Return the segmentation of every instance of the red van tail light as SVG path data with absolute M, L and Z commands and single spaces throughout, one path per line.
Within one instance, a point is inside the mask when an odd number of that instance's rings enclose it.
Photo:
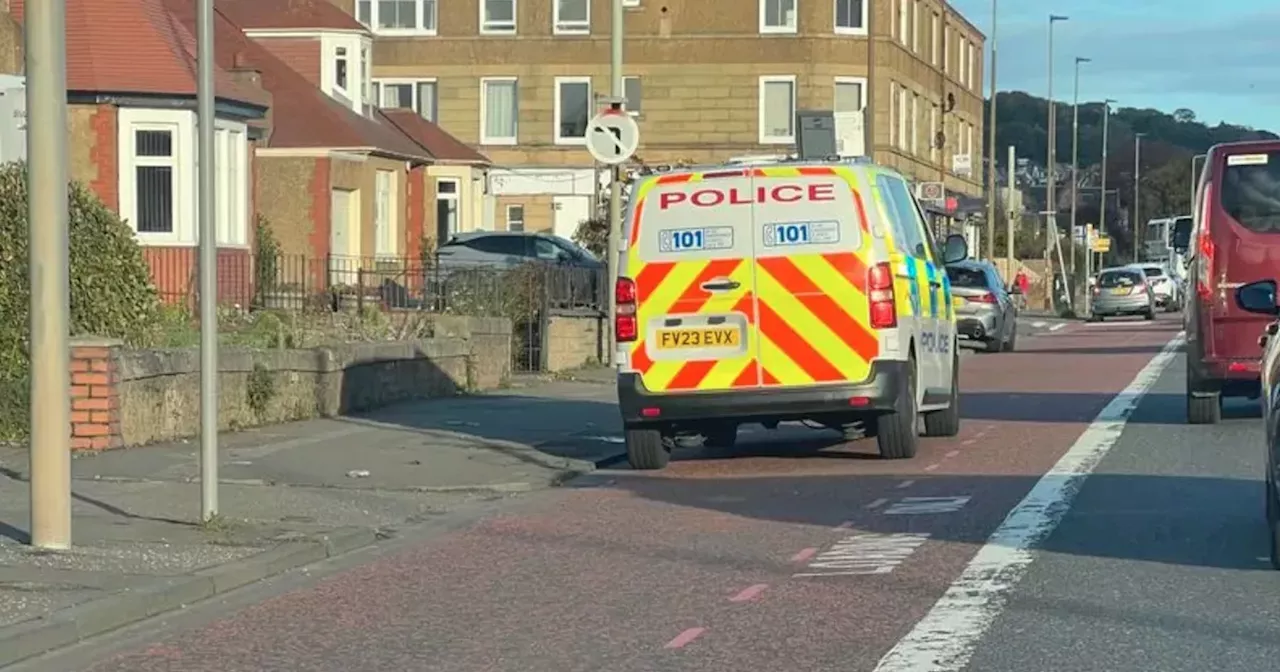
M 887 262 L 882 262 L 868 269 L 868 286 L 870 305 L 870 319 L 872 329 L 893 328 L 897 326 L 896 305 L 894 290 L 894 276 L 891 264 Z
M 615 285 L 615 302 L 616 306 L 615 329 L 615 341 L 619 343 L 634 342 L 638 337 L 637 306 L 637 292 L 635 283 L 631 278 L 619 277 Z
M 1211 300 L 1214 290 L 1214 261 L 1215 247 L 1212 240 L 1211 233 L 1210 218 L 1212 210 L 1212 200 L 1213 192 L 1212 183 L 1206 182 L 1203 191 L 1199 227 L 1199 237 L 1197 243 L 1198 253 L 1202 261 L 1198 264 L 1197 285 L 1197 295 L 1204 300 Z

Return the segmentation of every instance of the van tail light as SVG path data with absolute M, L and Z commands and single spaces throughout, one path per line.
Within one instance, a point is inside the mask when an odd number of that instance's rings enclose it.
M 624 343 L 634 342 L 638 337 L 637 306 L 637 294 L 635 282 L 631 278 L 619 277 L 615 284 L 615 296 L 616 314 L 614 327 L 615 331 L 615 342 Z
M 987 304 L 996 304 L 997 302 L 995 295 L 990 292 L 985 292 L 975 296 L 968 297 L 968 301 Z
M 875 265 L 868 270 L 868 286 L 870 306 L 870 315 L 871 327 L 876 329 L 893 328 L 897 326 L 897 312 L 894 289 L 894 276 L 891 264 L 886 261 Z
M 1215 247 L 1212 240 L 1210 228 L 1210 215 L 1212 211 L 1212 183 L 1206 182 L 1201 195 L 1202 199 L 1199 226 L 1199 238 L 1197 242 L 1198 249 L 1197 253 L 1201 258 L 1198 268 L 1197 283 L 1197 295 L 1204 300 L 1211 300 L 1214 290 L 1214 261 Z

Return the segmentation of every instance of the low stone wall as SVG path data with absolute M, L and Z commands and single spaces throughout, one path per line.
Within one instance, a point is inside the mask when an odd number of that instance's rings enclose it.
M 510 376 L 511 330 L 509 320 L 448 317 L 434 338 L 410 341 L 356 343 L 308 350 L 222 350 L 219 354 L 219 428 L 227 430 L 357 412 L 412 399 L 451 396 L 465 391 L 491 389 L 504 385 Z M 200 374 L 199 349 L 126 350 L 118 342 L 79 338 L 72 347 L 72 447 L 77 450 L 96 450 L 171 440 L 198 435 Z
M 546 367 L 549 372 L 556 372 L 574 369 L 603 361 L 604 350 L 607 346 L 605 319 L 597 315 L 584 316 L 566 315 L 553 315 L 548 318 L 546 339 Z

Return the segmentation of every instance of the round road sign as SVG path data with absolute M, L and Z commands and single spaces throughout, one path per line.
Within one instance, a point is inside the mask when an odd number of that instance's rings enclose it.
M 627 112 L 610 108 L 601 112 L 591 119 L 587 128 L 586 143 L 588 151 L 594 159 L 604 164 L 613 165 L 621 164 L 633 156 L 639 144 L 639 129 L 637 123 Z

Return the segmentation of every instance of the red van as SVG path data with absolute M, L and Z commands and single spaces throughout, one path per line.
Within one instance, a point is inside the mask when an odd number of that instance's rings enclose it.
M 1209 150 L 1196 193 L 1195 216 L 1188 247 L 1188 299 L 1185 311 L 1188 421 L 1193 424 L 1212 424 L 1221 420 L 1221 396 L 1257 398 L 1260 394 L 1260 338 L 1271 318 L 1243 311 L 1233 299 L 1235 288 L 1256 280 L 1280 278 L 1280 141 L 1250 141 L 1216 145 Z

